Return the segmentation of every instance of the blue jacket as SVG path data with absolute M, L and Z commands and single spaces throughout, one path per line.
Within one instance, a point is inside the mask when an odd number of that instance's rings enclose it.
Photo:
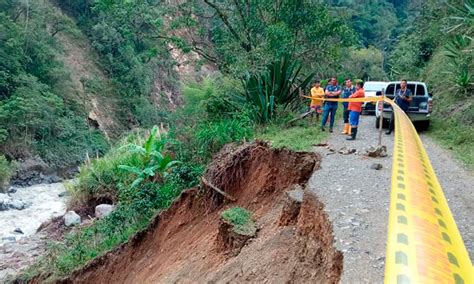
M 338 85 L 335 86 L 331 84 L 329 84 L 328 86 L 327 84 L 325 91 L 334 92 L 341 90 L 341 87 Z M 325 103 L 329 105 L 336 105 L 339 103 L 335 102 L 331 102 L 327 101 Z M 332 97 L 328 97 L 326 96 L 324 97 L 331 98 L 339 98 L 339 96 Z
M 343 89 L 342 93 L 341 98 L 349 98 L 349 96 L 353 94 L 356 90 L 354 86 L 350 87 L 352 88 L 347 88 L 347 87 Z M 348 102 L 344 102 L 342 103 L 344 108 L 348 108 Z
M 407 87 L 406 90 L 402 92 L 401 88 L 396 91 L 395 102 L 402 110 L 406 112 L 409 108 L 410 102 L 407 101 L 401 98 L 404 96 L 407 97 L 411 97 L 412 95 L 412 93 Z

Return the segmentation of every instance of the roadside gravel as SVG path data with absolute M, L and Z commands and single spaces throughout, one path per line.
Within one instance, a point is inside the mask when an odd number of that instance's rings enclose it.
M 371 145 L 377 145 L 378 133 L 374 126 L 374 116 L 362 116 L 356 141 L 346 141 L 346 136 L 339 134 L 342 129 L 341 125 L 335 128 L 335 132 L 326 140 L 330 147 L 337 151 L 333 152 L 325 147 L 315 147 L 315 151 L 319 152 L 323 158 L 320 170 L 315 171 L 307 187 L 314 191 L 326 206 L 326 210 L 332 222 L 336 243 L 336 247 L 344 253 L 344 271 L 341 279 L 341 283 L 379 283 L 383 282 L 390 188 L 393 141 L 393 135 L 383 137 L 382 144 L 387 146 L 388 156 L 383 158 L 370 158 L 362 155 L 364 149 Z M 474 198 L 473 193 L 474 175 L 461 167 L 453 159 L 450 154 L 441 148 L 425 135 L 421 135 L 424 145 L 447 199 L 472 260 L 474 255 Z M 338 150 L 343 147 L 354 148 L 361 152 L 347 155 L 339 154 Z M 380 163 L 383 168 L 379 170 L 371 169 L 373 163 Z

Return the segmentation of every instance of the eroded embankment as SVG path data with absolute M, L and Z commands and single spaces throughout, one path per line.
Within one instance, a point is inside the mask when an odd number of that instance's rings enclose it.
M 68 283 L 160 283 L 241 282 L 301 282 L 336 283 L 340 278 L 342 267 L 342 254 L 333 247 L 332 227 L 323 209 L 323 205 L 313 194 L 300 190 L 295 191 L 295 198 L 290 198 L 286 192 L 300 186 L 304 187 L 313 171 L 319 169 L 320 156 L 314 153 L 297 153 L 284 149 L 276 150 L 261 141 L 237 147 L 227 147 L 218 155 L 205 174 L 205 179 L 234 198 L 234 203 L 214 190 L 206 187 L 188 190 L 166 211 L 157 216 L 147 230 L 138 234 L 128 243 L 94 261 L 61 282 Z M 242 248 L 223 244 L 231 238 L 222 237 L 220 212 L 234 206 L 244 207 L 252 212 L 258 229 L 256 236 L 246 241 Z

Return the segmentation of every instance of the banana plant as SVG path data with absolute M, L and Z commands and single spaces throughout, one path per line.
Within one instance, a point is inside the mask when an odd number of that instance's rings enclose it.
M 299 89 L 303 89 L 307 87 L 315 73 L 312 73 L 302 79 L 299 78 L 301 73 L 302 65 L 299 61 L 293 61 L 288 55 L 269 65 L 263 73 L 247 74 L 243 80 L 244 91 L 243 94 L 247 102 L 255 106 L 258 111 L 258 116 L 261 122 L 265 123 L 272 119 L 278 107 L 294 107 L 297 100 Z
M 444 55 L 449 59 L 449 63 L 448 63 L 451 68 L 452 69 L 446 73 L 450 73 L 453 77 L 453 82 L 459 89 L 464 95 L 469 94 L 474 84 L 471 70 L 473 57 L 472 53 L 473 43 L 472 39 L 464 35 L 457 34 L 450 40 L 446 43 L 444 51 Z
M 164 148 L 167 142 L 165 138 L 160 134 L 157 126 L 154 126 L 149 135 L 143 144 L 144 145 L 139 145 L 131 143 L 121 147 L 120 149 L 130 151 L 130 152 L 141 156 L 141 167 L 126 165 L 119 165 L 118 168 L 136 176 L 135 180 L 131 184 L 131 188 L 135 188 L 144 181 L 147 180 L 160 181 L 168 175 L 170 169 L 180 163 L 179 161 L 175 161 L 168 155 L 163 155 Z

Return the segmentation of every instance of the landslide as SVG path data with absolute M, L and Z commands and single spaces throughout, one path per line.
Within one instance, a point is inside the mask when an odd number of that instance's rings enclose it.
M 342 270 L 342 254 L 333 247 L 332 226 L 324 210 L 323 204 L 311 193 L 302 190 L 313 172 L 319 169 L 321 157 L 317 153 L 295 152 L 285 149 L 271 149 L 264 141 L 238 146 L 226 146 L 215 158 L 204 175 L 205 180 L 231 197 L 235 203 L 207 185 L 185 191 L 171 207 L 157 216 L 146 230 L 133 237 L 128 243 L 97 259 L 60 282 L 65 283 L 175 283 L 228 282 L 293 282 L 338 283 Z M 243 247 L 230 247 L 224 243 L 233 237 L 222 235 L 223 222 L 220 217 L 221 211 L 236 206 L 242 207 L 252 212 L 257 229 L 256 235 L 243 243 Z M 300 194 L 302 198 L 290 198 L 289 191 Z

